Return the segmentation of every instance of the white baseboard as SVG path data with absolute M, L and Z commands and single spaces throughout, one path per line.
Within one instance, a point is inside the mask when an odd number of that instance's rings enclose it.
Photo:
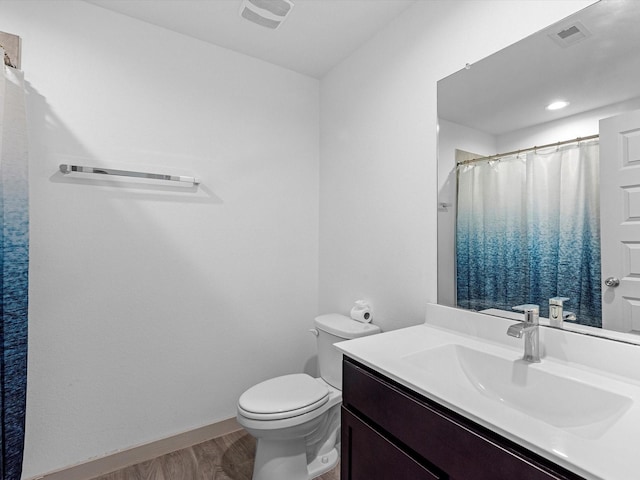
M 146 444 L 133 447 L 48 473 L 35 476 L 24 480 L 86 480 L 113 472 L 157 457 L 178 450 L 237 431 L 242 429 L 235 417 Z

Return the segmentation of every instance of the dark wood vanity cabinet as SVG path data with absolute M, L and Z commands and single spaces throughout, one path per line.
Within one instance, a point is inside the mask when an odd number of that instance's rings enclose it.
M 341 475 L 342 480 L 536 480 L 583 480 L 585 479 L 545 459 L 515 443 L 408 389 L 345 356 L 343 367 L 343 385 Z

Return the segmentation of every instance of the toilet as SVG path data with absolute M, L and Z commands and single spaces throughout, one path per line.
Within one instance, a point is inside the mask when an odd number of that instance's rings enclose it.
M 333 347 L 333 343 L 379 333 L 380 328 L 369 323 L 362 323 L 340 314 L 328 314 L 315 317 L 315 328 L 311 330 L 317 336 L 318 360 L 320 378 L 314 378 L 306 374 L 291 374 L 269 379 L 250 388 L 239 397 L 237 408 L 237 420 L 242 427 L 257 439 L 257 446 L 252 480 L 311 480 L 332 469 L 338 463 L 340 448 L 340 409 L 342 398 L 342 353 Z

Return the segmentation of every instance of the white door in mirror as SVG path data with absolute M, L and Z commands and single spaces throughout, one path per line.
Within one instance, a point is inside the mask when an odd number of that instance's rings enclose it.
M 603 288 L 602 293 L 603 328 L 626 332 L 640 333 L 640 110 L 600 120 L 600 179 L 601 187 L 600 202 Z

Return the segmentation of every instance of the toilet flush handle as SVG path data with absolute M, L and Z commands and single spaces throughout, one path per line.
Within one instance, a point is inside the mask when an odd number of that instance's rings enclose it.
M 319 331 L 317 329 L 313 328 L 314 329 L 310 329 L 309 332 L 310 332 L 315 336 L 317 337 L 319 335 Z

